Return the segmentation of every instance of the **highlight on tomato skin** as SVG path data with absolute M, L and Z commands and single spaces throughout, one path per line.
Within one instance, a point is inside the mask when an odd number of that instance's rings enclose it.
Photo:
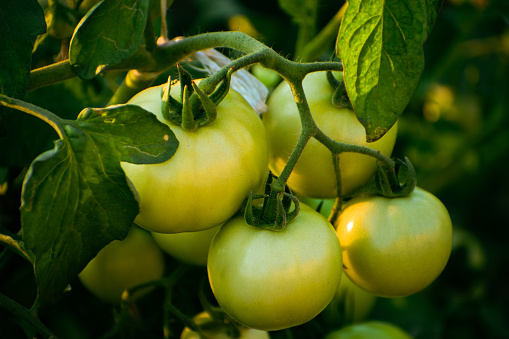
M 233 218 L 223 225 L 213 239 L 209 253 L 207 270 L 212 291 L 219 305 L 231 318 L 247 327 L 268 331 L 279 330 L 299 325 L 309 321 L 323 311 L 335 295 L 342 276 L 342 263 L 341 248 L 333 227 L 324 216 L 302 203 L 300 213 L 281 231 L 273 231 L 256 228 L 248 225 L 242 216 Z
M 429 286 L 443 271 L 448 261 L 452 247 L 452 223 L 448 211 L 439 199 L 421 188 L 417 187 L 409 196 L 391 199 L 380 196 L 359 196 L 351 200 L 345 205 L 341 214 L 335 223 L 337 235 L 342 246 L 344 267 L 344 272 L 356 285 L 369 292 L 382 297 L 402 297 L 414 294 Z

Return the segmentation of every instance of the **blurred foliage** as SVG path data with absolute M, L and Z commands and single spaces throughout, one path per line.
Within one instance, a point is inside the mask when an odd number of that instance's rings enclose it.
M 385 320 L 401 326 L 416 338 L 509 338 L 509 290 L 502 275 L 509 266 L 507 243 L 509 236 L 509 6 L 508 0 L 446 0 L 430 37 L 424 46 L 425 66 L 421 80 L 412 100 L 400 122 L 399 137 L 394 154 L 398 157 L 408 156 L 414 165 L 418 176 L 418 185 L 432 192 L 442 200 L 450 212 L 455 228 L 454 250 L 445 271 L 428 289 L 411 297 L 396 299 L 379 298 L 369 319 Z M 284 56 L 292 58 L 297 37 L 296 26 L 274 0 L 200 0 L 180 1 L 176 0 L 168 12 L 169 37 L 193 35 L 204 32 L 248 27 L 255 36 Z M 122 308 L 112 308 L 90 297 L 77 280 L 65 297 L 41 318 L 61 338 L 97 338 L 104 334 L 126 338 L 157 338 L 162 336 L 161 320 L 163 293 L 157 289 L 140 303 Z M 13 116 L 7 138 L 0 138 L 2 153 L 0 161 L 0 229 L 14 233 L 19 231 L 19 206 L 21 185 L 25 170 L 36 155 L 51 148 L 56 135 L 50 127 L 32 117 L 20 114 Z M 46 108 L 63 117 L 73 118 L 86 106 L 105 106 L 125 73 L 111 72 L 88 82 L 76 79 L 31 91 L 27 95 L 26 100 Z M 10 252 L 4 252 L 0 258 L 0 292 L 29 307 L 35 295 L 36 289 L 31 266 Z M 206 269 L 192 268 L 185 273 L 173 294 L 175 305 L 190 317 L 201 310 L 197 294 L 201 281 L 206 278 Z M 320 315 L 313 321 L 290 330 L 272 333 L 272 338 L 320 338 L 332 327 L 340 327 L 342 323 L 333 324 Z M 62 59 L 61 47 L 67 44 L 49 36 L 40 43 L 33 59 L 34 68 Z M 28 326 L 0 308 L 0 338 L 21 338 L 34 336 Z M 318 13 L 318 28 L 323 27 L 338 10 L 342 3 L 335 0 L 322 0 Z M 184 326 L 179 320 L 171 320 L 170 327 L 177 333 Z M 168 258 L 168 272 L 178 264 Z M 330 45 L 330 51 L 322 57 L 327 60 L 334 49 Z

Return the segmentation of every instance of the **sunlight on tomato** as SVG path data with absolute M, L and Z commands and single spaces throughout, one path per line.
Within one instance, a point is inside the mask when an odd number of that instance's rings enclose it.
M 140 210 L 135 222 L 147 230 L 162 233 L 174 233 L 196 231 L 212 228 L 223 223 L 238 211 L 251 190 L 256 190 L 266 179 L 268 168 L 268 154 L 266 137 L 264 127 L 258 115 L 244 98 L 231 88 L 227 95 L 217 107 L 217 119 L 212 123 L 191 132 L 171 123 L 167 123 L 179 141 L 178 149 L 171 159 L 160 164 L 139 165 L 123 162 L 121 164 L 138 198 Z M 137 94 L 128 103 L 137 105 L 155 114 L 160 121 L 164 122 L 161 111 L 161 95 L 163 85 L 149 88 Z M 180 99 L 180 86 L 178 82 L 171 87 L 171 95 Z
M 209 251 L 208 266 L 209 279 L 213 293 L 222 309 L 235 320 L 248 327 L 267 331 L 284 329 L 302 324 L 310 320 L 320 313 L 331 301 L 339 286 L 342 270 L 341 248 L 333 228 L 326 218 L 302 203 L 300 213 L 281 231 L 264 230 L 249 226 L 242 216 L 235 217 L 223 225 L 214 238 Z
M 343 253 L 344 271 L 355 284 L 367 291 L 380 296 L 389 297 L 403 297 L 419 292 L 433 282 L 444 269 L 450 256 L 452 245 L 452 223 L 447 210 L 440 200 L 430 193 L 417 187 L 409 196 L 391 199 L 379 196 L 359 196 L 349 201 L 345 206 L 336 223 L 336 231 L 341 244 Z

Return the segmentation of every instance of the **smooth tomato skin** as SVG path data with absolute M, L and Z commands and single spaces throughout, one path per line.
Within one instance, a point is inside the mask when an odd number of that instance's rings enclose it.
M 239 329 L 240 335 L 237 339 L 270 339 L 270 336 L 268 332 L 254 329 L 246 328 L 243 327 Z M 221 327 L 216 329 L 204 331 L 207 339 L 233 339 L 233 337 L 227 333 L 227 327 Z M 208 312 L 201 312 L 192 319 L 198 326 L 202 325 L 202 326 L 213 321 L 213 319 Z M 204 339 L 199 333 L 192 330 L 186 327 L 181 334 L 181 339 Z
M 303 82 L 303 86 L 313 119 L 319 128 L 327 135 L 336 141 L 363 146 L 379 150 L 384 156 L 390 156 L 395 143 L 397 132 L 397 123 L 378 141 L 371 143 L 367 143 L 365 129 L 357 119 L 354 112 L 347 108 L 338 108 L 332 104 L 331 99 L 333 93 L 327 80 L 325 72 L 308 73 Z M 262 115 L 262 119 L 267 131 L 269 150 L 269 167 L 274 174 L 280 175 L 301 134 L 301 121 L 293 95 L 287 82 L 283 82 L 273 91 L 268 101 L 268 111 Z M 287 184 L 294 192 L 304 196 L 324 199 L 335 198 L 337 194 L 336 178 L 330 151 L 315 139 L 311 137 L 289 178 Z M 365 184 L 376 171 L 376 160 L 366 155 L 354 153 L 343 153 L 339 156 L 342 179 L 343 194 L 347 194 Z
M 169 234 L 152 232 L 152 236 L 158 245 L 164 252 L 177 259 L 188 264 L 200 266 L 206 266 L 209 248 L 213 238 L 219 229 L 221 225 L 201 231 L 176 233 Z
M 413 339 L 410 335 L 400 328 L 393 324 L 379 321 L 370 321 L 368 322 L 360 323 L 347 326 L 339 330 L 334 331 L 328 334 L 324 339 Z
M 260 229 L 249 226 L 242 216 L 238 216 L 225 223 L 214 237 L 210 248 L 208 260 L 208 275 L 212 290 L 220 306 L 230 317 L 247 327 L 268 331 L 284 329 L 302 324 L 310 320 L 320 313 L 332 299 L 339 285 L 342 271 L 341 248 L 333 229 L 327 219 L 306 205 L 302 204 L 299 215 L 287 225 L 284 230 L 278 232 Z
M 351 322 L 359 322 L 364 320 L 368 317 L 376 302 L 377 298 L 374 294 L 365 291 L 353 283 L 346 274 L 342 276 L 340 284 L 336 293 L 333 299 L 324 312 L 326 312 L 327 316 L 332 320 Z
M 264 127 L 258 115 L 241 95 L 231 89 L 228 94 L 217 107 L 217 119 L 209 125 L 192 132 L 186 131 L 179 126 L 164 121 L 161 112 L 161 91 L 164 85 L 149 88 L 135 95 L 128 103 L 137 105 L 155 114 L 160 121 L 169 125 L 179 141 L 179 146 L 173 157 L 161 164 L 139 165 L 122 162 L 121 164 L 137 195 L 140 208 L 140 212 L 134 221 L 147 230 L 162 233 L 175 233 L 204 230 L 222 224 L 239 209 L 251 190 L 257 190 L 265 181 L 268 170 L 268 155 L 266 137 Z M 171 95 L 180 98 L 180 84 L 172 85 Z
M 164 255 L 152 238 L 150 233 L 134 225 L 125 239 L 121 241 L 115 240 L 110 243 L 99 252 L 96 257 L 91 260 L 78 276 L 83 285 L 94 295 L 104 302 L 115 304 L 120 304 L 122 293 L 127 289 L 143 283 L 159 279 L 163 276 L 164 270 Z M 137 298 L 141 294 L 136 294 Z
M 360 196 L 348 201 L 335 224 L 338 237 L 342 246 L 345 272 L 356 285 L 373 294 L 385 297 L 403 297 L 419 292 L 433 282 L 444 269 L 450 256 L 452 244 L 452 223 L 447 210 L 440 200 L 430 193 L 417 187 L 409 196 L 391 199 L 379 196 Z

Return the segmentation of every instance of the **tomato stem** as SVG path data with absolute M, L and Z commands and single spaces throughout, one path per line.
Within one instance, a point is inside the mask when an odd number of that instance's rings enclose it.
M 15 316 L 20 318 L 27 322 L 32 328 L 44 338 L 57 338 L 41 321 L 37 316 L 36 313 L 27 309 L 15 301 L 4 295 L 0 292 L 0 306 L 8 311 Z

